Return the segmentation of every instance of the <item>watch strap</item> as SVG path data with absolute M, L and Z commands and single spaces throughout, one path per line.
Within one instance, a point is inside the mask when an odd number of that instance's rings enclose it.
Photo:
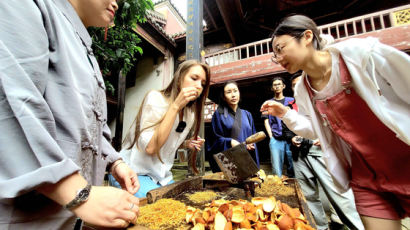
M 71 209 L 78 206 L 88 200 L 88 199 L 90 192 L 91 188 L 91 184 L 87 184 L 87 186 L 82 189 L 78 190 L 76 195 L 74 199 L 65 205 L 64 206 L 65 209 Z

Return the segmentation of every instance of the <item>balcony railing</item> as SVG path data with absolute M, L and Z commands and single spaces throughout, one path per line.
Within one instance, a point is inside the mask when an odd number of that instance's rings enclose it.
M 224 64 L 236 61 L 245 59 L 270 53 L 272 53 L 272 49 L 270 47 L 270 39 L 265 39 L 263 40 L 239 46 L 214 53 L 205 55 L 205 61 L 208 65 L 213 66 Z
M 321 33 L 330 34 L 336 39 L 339 39 L 361 34 L 367 33 L 392 27 L 404 24 L 406 24 L 406 13 L 407 15 L 407 23 L 410 23 L 410 5 L 406 5 L 399 7 L 390 9 L 345 20 L 320 26 L 319 29 Z
M 406 24 L 410 24 L 410 4 L 390 9 L 345 20 L 320 26 L 318 27 L 321 33 L 327 34 L 331 34 L 336 40 L 367 33 L 392 27 Z M 250 58 L 272 53 L 272 49 L 270 45 L 270 38 L 263 40 L 235 47 L 228 49 L 205 55 L 205 61 L 208 65 L 213 66 L 224 64 Z

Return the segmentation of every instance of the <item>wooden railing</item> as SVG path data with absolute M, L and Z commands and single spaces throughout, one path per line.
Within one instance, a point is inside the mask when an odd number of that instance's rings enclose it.
M 405 24 L 410 24 L 410 4 L 390 9 L 345 20 L 320 26 L 318 27 L 321 33 L 330 34 L 337 40 L 357 35 L 371 32 Z M 241 60 L 272 53 L 270 42 L 271 38 L 262 40 L 228 49 L 205 55 L 204 59 L 208 65 L 213 66 L 224 64 Z
M 214 53 L 205 55 L 205 61 L 208 65 L 213 66 L 224 64 L 236 61 L 266 54 L 273 52 L 270 47 L 270 39 L 265 39 L 263 40 L 239 46 Z
M 349 19 L 325 25 L 320 26 L 319 29 L 321 33 L 330 34 L 336 39 L 339 39 L 361 34 L 367 33 L 375 31 L 380 30 L 399 25 L 404 22 L 401 22 L 399 18 L 396 16 L 402 12 L 406 13 L 406 12 L 410 13 L 410 5 L 407 5 L 399 7 L 390 9 Z

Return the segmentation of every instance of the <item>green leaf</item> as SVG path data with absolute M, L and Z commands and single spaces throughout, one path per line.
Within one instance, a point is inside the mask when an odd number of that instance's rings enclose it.
M 131 5 L 126 1 L 124 1 L 123 8 L 125 9 L 129 9 Z
M 136 24 L 144 22 L 146 20 L 145 13 L 147 9 L 153 9 L 153 4 L 151 0 L 122 0 L 118 2 L 118 8 L 114 22 L 115 26 L 108 29 L 107 41 L 104 40 L 104 36 L 105 32 L 103 28 L 89 28 L 88 30 L 93 40 L 93 47 L 94 53 L 98 61 L 104 78 L 106 82 L 107 92 L 111 92 L 113 94 L 115 91 L 116 84 L 113 84 L 118 73 L 122 69 L 125 74 L 129 72 L 136 63 L 136 55 L 143 55 L 143 49 L 137 45 L 141 40 L 133 30 Z
M 136 48 L 138 52 L 142 55 L 143 53 L 143 51 L 141 47 L 137 46 L 134 48 Z
M 117 49 L 116 52 L 116 56 L 118 57 L 122 57 L 123 50 L 121 49 Z
M 110 83 L 112 82 L 106 81 L 105 80 L 106 91 L 107 91 L 113 96 L 114 96 L 115 90 L 114 86 L 112 86 L 114 85 Z

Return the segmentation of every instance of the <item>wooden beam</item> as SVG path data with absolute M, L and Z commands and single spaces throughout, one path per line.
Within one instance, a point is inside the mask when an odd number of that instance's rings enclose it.
M 223 29 L 224 28 L 220 27 L 217 29 L 208 30 L 204 31 L 204 35 L 209 34 L 210 34 L 223 30 Z
M 235 0 L 235 3 L 238 15 L 241 20 L 243 20 L 244 15 L 243 12 L 242 6 L 241 4 L 241 0 Z
M 245 24 L 247 24 L 251 27 L 254 28 L 256 27 L 264 30 L 265 32 L 266 30 L 272 32 L 274 31 L 274 28 L 269 27 L 262 24 L 259 24 L 252 21 L 249 21 Z
M 164 55 L 166 54 L 166 47 L 161 44 L 146 31 L 139 25 L 137 24 L 135 28 L 133 30 L 140 36 L 153 46 L 156 48 Z
M 208 4 L 206 2 L 208 1 L 204 0 L 203 5 L 206 12 L 210 18 L 211 21 L 213 26 L 214 26 L 214 29 L 218 29 L 218 27 L 212 14 L 208 7 Z
M 228 1 L 224 0 L 216 0 L 217 5 L 221 15 L 224 21 L 225 27 L 230 37 L 234 47 L 235 46 L 237 45 L 234 33 L 232 26 L 231 19 L 229 18 L 228 7 L 226 2 Z

